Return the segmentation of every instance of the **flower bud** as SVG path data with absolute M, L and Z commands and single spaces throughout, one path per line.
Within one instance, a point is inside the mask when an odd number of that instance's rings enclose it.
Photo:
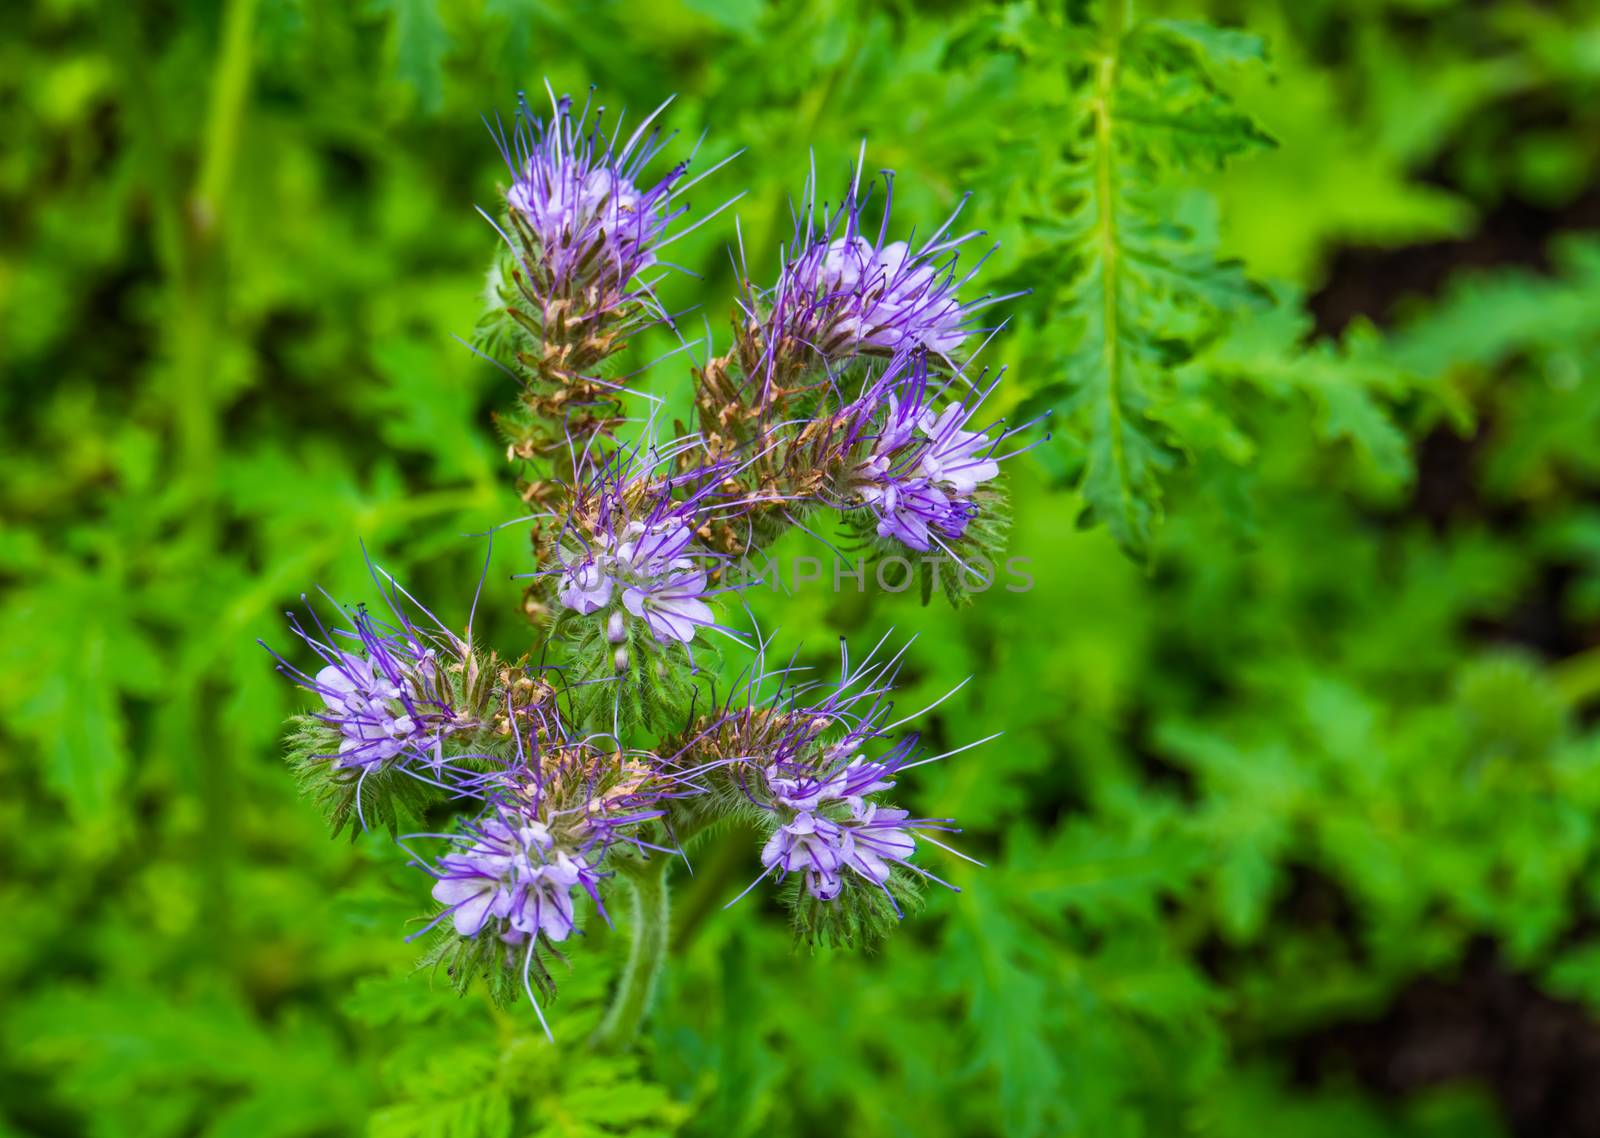
M 614 610 L 608 618 L 606 634 L 608 642 L 614 645 L 623 644 L 627 638 L 624 617 L 621 610 Z
M 622 673 L 628 670 L 630 657 L 626 647 L 618 647 L 615 652 L 613 657 L 614 667 L 617 673 Z

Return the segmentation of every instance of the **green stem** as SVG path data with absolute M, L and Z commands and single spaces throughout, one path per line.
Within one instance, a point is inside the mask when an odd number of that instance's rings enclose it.
M 697 937 L 706 920 L 726 902 L 726 885 L 747 863 L 748 851 L 755 835 L 749 828 L 741 825 L 724 834 L 704 858 L 698 860 L 692 884 L 687 886 L 679 899 L 673 931 L 673 945 L 681 955 Z M 680 844 L 687 850 L 690 839 L 680 836 Z
M 241 128 L 252 68 L 252 28 L 256 0 L 228 0 L 217 50 L 199 176 L 185 192 L 179 162 L 165 131 L 143 27 L 132 5 L 105 5 L 107 39 L 123 73 L 124 89 L 156 215 L 167 299 L 165 339 L 174 362 L 168 399 L 174 440 L 173 471 L 184 516 L 184 538 L 191 558 L 203 563 L 217 544 L 215 471 L 219 432 L 216 398 L 211 381 L 219 332 L 225 313 L 222 295 L 226 284 L 221 245 L 223 208 L 241 141 Z M 229 850 L 234 830 L 233 784 L 227 762 L 230 751 L 216 712 L 224 694 L 207 678 L 211 674 L 192 657 L 184 660 L 184 689 L 179 697 L 193 741 L 192 754 L 205 757 L 190 771 L 205 821 L 202 839 L 207 851 L 204 919 L 200 923 L 207 946 L 225 960 L 229 952 Z
M 1127 456 L 1123 420 L 1123 357 L 1120 339 L 1120 315 L 1119 242 L 1117 210 L 1117 151 L 1113 111 L 1116 97 L 1118 65 L 1125 22 L 1129 16 L 1130 0 L 1107 0 L 1102 20 L 1102 52 L 1096 66 L 1094 88 L 1090 104 L 1094 128 L 1094 167 L 1095 223 L 1100 251 L 1100 284 L 1102 295 L 1101 328 L 1106 411 L 1113 470 L 1123 504 L 1133 496 L 1133 477 Z
M 221 248 L 225 203 L 241 140 L 241 129 L 252 70 L 252 40 L 255 0 L 231 0 L 226 7 L 214 65 L 200 170 L 184 205 L 184 234 L 189 250 L 186 273 L 176 281 L 173 334 L 176 341 L 174 402 L 177 418 L 179 453 L 184 467 L 186 498 L 193 532 L 204 541 L 214 540 L 215 469 L 219 423 L 212 379 L 217 338 L 225 315 L 223 300 L 226 280 Z
M 196 550 L 211 550 L 219 542 L 215 473 L 220 432 L 219 411 L 212 375 L 226 314 L 227 279 L 223 243 L 226 199 L 241 140 L 243 117 L 252 74 L 255 0 L 228 0 L 215 56 L 200 167 L 184 205 L 182 232 L 187 246 L 186 271 L 174 281 L 174 393 L 178 450 L 190 541 Z M 200 789 L 210 880 L 206 926 L 223 961 L 231 960 L 235 951 L 230 929 L 230 860 L 234 843 L 236 786 L 227 744 L 216 710 L 223 698 L 203 669 L 191 671 L 195 703 L 193 730 L 202 756 Z
M 637 1037 L 653 997 L 657 981 L 666 958 L 670 925 L 670 905 L 667 875 L 668 858 L 654 858 L 636 874 L 625 877 L 632 889 L 632 940 L 628 960 L 607 1013 L 591 1039 L 592 1046 L 604 1050 L 619 1050 L 628 1047 Z

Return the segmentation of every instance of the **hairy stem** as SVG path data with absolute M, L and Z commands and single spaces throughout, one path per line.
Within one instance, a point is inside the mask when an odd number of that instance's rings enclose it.
M 653 858 L 636 874 L 625 877 L 632 890 L 631 922 L 632 938 L 629 957 L 611 1004 L 590 1042 L 597 1048 L 610 1050 L 627 1048 L 636 1038 L 653 998 L 657 981 L 666 958 L 670 924 L 670 904 L 667 877 L 668 857 Z

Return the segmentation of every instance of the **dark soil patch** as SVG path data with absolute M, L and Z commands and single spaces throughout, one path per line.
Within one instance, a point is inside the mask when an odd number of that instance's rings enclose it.
M 1467 1081 L 1486 1087 L 1496 1098 L 1510 1131 L 1519 1138 L 1600 1138 L 1600 1023 L 1586 1008 L 1545 995 L 1530 981 L 1506 968 L 1491 944 L 1475 945 L 1456 977 L 1420 979 L 1404 989 L 1380 1019 L 1325 1028 L 1299 1040 L 1294 1050 L 1297 1077 L 1308 1084 L 1351 1074 L 1375 1094 L 1403 1097 L 1434 1086 Z
M 1403 302 L 1410 299 L 1439 296 L 1452 277 L 1462 270 L 1519 267 L 1548 271 L 1550 239 L 1563 233 L 1600 228 L 1600 190 L 1598 186 L 1558 210 L 1511 199 L 1486 212 L 1479 229 L 1467 238 L 1394 248 L 1346 247 L 1333 253 L 1325 284 L 1308 302 L 1319 333 L 1337 336 L 1358 315 L 1383 326 L 1393 322 Z

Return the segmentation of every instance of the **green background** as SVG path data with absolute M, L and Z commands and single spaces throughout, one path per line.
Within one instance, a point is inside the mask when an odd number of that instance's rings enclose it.
M 757 279 L 769 276 L 812 150 L 828 191 L 864 136 L 871 166 L 897 170 L 897 226 L 929 229 L 970 189 L 966 218 L 1001 242 L 985 284 L 1036 291 L 1005 306 L 1006 406 L 1056 383 L 1083 327 L 1058 169 L 1087 99 L 1074 42 L 1038 32 L 1096 18 L 1089 6 L 419 0 L 105 4 L 50 0 L 9 15 L 0 34 L 0 712 L 0 1133 L 51 1135 L 1087 1135 L 1595 1135 L 1600 1129 L 1600 741 L 1590 723 L 1600 678 L 1600 314 L 1600 11 L 1591 3 L 1284 0 L 1134 6 L 1256 33 L 1268 51 L 1217 63 L 1217 85 L 1276 142 L 1225 166 L 1175 160 L 1150 174 L 1179 246 L 1238 260 L 1260 303 L 1226 321 L 1153 327 L 1182 440 L 1162 477 L 1166 516 L 1143 560 L 1080 519 L 1078 480 L 1094 417 L 1060 415 L 1052 442 L 1012 466 L 1013 554 L 1032 559 L 1034 589 L 984 594 L 966 609 L 814 588 L 753 601 L 764 625 L 826 667 L 837 635 L 909 634 L 907 711 L 974 675 L 925 725 L 941 747 L 1006 734 L 906 780 L 905 805 L 959 818 L 982 871 L 938 860 L 965 892 L 939 895 L 876 956 L 795 953 L 778 906 L 755 896 L 720 911 L 758 870 L 754 839 L 706 850 L 676 893 L 677 953 L 638 1054 L 600 1059 L 583 1048 L 622 946 L 598 926 L 575 951 L 546 1045 L 533 1020 L 410 978 L 405 922 L 426 909 L 425 882 L 379 834 L 334 844 L 278 755 L 282 719 L 304 703 L 254 641 L 289 646 L 282 614 L 305 589 L 372 597 L 359 542 L 453 625 L 464 623 L 487 529 L 519 512 L 488 414 L 512 398 L 507 379 L 466 352 L 495 236 L 480 217 L 506 174 L 478 118 L 550 83 L 639 113 L 674 91 L 678 154 L 704 129 L 703 160 L 745 152 L 693 195 L 697 214 L 732 196 Z M 699 304 L 725 345 L 732 214 L 673 247 L 669 307 Z M 504 653 L 527 643 L 514 574 L 532 567 L 514 528 L 498 539 L 477 626 Z M 653 372 L 652 389 L 682 401 L 688 379 L 676 360 Z

